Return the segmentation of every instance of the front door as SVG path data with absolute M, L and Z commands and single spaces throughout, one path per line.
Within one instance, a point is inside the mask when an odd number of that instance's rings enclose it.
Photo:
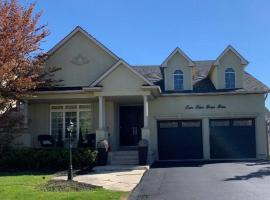
M 120 106 L 120 145 L 123 146 L 136 146 L 141 138 L 141 129 L 143 126 L 143 107 L 141 106 Z

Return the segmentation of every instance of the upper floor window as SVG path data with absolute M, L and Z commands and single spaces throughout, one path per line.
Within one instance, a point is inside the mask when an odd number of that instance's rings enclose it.
M 235 71 L 231 68 L 227 68 L 225 71 L 225 87 L 226 89 L 230 89 L 235 88 Z
M 183 86 L 183 72 L 180 70 L 176 70 L 174 73 L 174 88 L 176 91 L 180 91 L 184 89 Z

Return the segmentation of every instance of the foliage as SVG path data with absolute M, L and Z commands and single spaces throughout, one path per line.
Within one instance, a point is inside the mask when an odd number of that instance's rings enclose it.
M 54 170 L 52 171 L 61 170 L 66 170 L 68 166 L 69 162 L 69 150 L 62 148 L 37 148 L 39 149 L 31 148 L 25 149 L 15 149 L 9 150 L 3 153 L 0 157 L 0 169 L 9 170 L 29 170 L 33 171 L 38 170 Z M 84 149 L 73 149 L 73 167 L 76 169 L 88 168 L 92 168 L 96 162 L 97 152 L 86 148 Z
M 39 186 L 47 183 L 52 177 L 52 175 L 29 172 L 27 173 L 22 172 L 18 173 L 6 173 L 0 172 L 0 199 L 7 200 L 5 199 L 12 200 L 22 199 L 33 200 L 38 200 L 36 199 L 43 200 L 69 200 L 73 199 L 88 200 L 90 199 L 95 200 L 103 199 L 110 200 L 119 200 L 121 196 L 126 195 L 126 193 L 120 192 L 110 191 L 98 188 L 87 191 L 74 192 L 70 191 L 66 192 L 48 192 L 41 190 Z
M 49 33 L 45 25 L 39 25 L 39 21 L 42 13 L 40 12 L 34 14 L 35 4 L 31 4 L 27 7 L 22 6 L 15 0 L 0 0 L 0 120 L 1 124 L 0 131 L 0 148 L 10 143 L 14 138 L 15 130 L 20 132 L 22 119 L 21 116 L 15 119 L 16 115 L 13 113 L 19 111 L 12 109 L 18 104 L 24 101 L 24 100 L 29 94 L 29 92 L 41 87 L 50 87 L 59 83 L 60 81 L 53 80 L 53 74 L 60 68 L 53 67 L 45 69 L 45 62 L 48 56 L 41 49 L 40 44 Z M 8 123 L 10 118 L 11 118 L 12 123 Z M 2 140 L 3 137 L 6 140 Z M 19 122 L 15 124 L 14 122 Z

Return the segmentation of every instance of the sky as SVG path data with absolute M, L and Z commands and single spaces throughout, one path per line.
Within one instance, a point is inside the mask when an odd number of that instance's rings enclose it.
M 243 56 L 251 63 L 246 68 L 246 70 L 269 87 L 270 85 L 270 0 L 264 0 L 150 0 L 45 0 L 37 0 L 36 11 L 44 11 L 40 23 L 47 23 L 50 31 L 50 34 L 42 44 L 42 48 L 47 51 L 74 29 L 78 25 L 82 27 L 117 55 L 132 65 L 141 64 L 161 64 L 164 59 L 178 46 L 193 60 L 209 60 L 216 59 L 221 52 L 230 44 Z M 18 0 L 23 6 L 35 1 L 29 0 Z M 270 97 L 266 101 L 267 106 L 270 110 Z

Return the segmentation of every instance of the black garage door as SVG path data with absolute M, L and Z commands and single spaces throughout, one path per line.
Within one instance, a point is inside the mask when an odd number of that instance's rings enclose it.
M 159 160 L 169 160 L 190 159 L 202 159 L 203 155 L 202 136 L 202 126 L 200 120 L 184 120 L 180 121 L 179 120 L 175 121 L 158 121 L 158 142 Z
M 254 119 L 216 119 L 214 120 L 210 120 L 210 150 L 211 158 L 218 159 L 227 159 L 248 158 L 256 158 L 256 151 L 255 128 L 255 123 Z

